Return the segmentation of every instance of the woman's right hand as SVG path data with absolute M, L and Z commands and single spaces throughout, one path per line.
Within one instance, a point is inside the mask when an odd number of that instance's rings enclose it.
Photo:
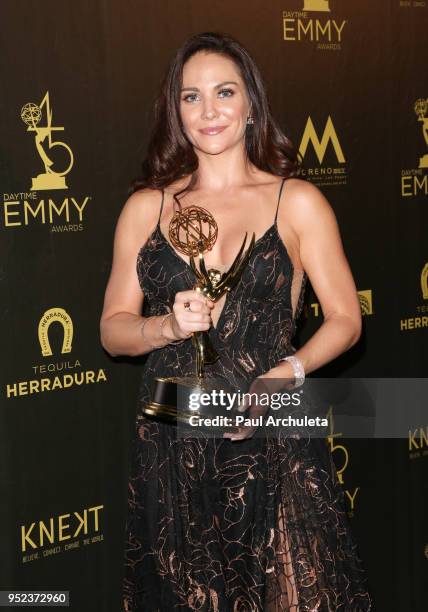
M 212 326 L 211 313 L 212 309 L 215 305 L 213 301 L 207 298 L 200 292 L 196 290 L 181 291 L 176 293 L 173 308 L 173 316 L 169 318 L 172 332 L 177 339 L 186 339 L 194 332 L 207 330 Z

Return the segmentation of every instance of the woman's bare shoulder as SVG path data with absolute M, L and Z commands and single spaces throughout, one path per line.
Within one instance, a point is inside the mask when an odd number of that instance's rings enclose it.
M 126 201 L 122 210 L 125 215 L 133 218 L 136 223 L 141 223 L 146 226 L 156 223 L 159 215 L 162 198 L 162 189 L 143 188 L 134 192 Z M 188 184 L 190 177 L 185 177 L 172 182 L 163 189 L 165 198 L 169 198 L 182 189 Z
M 309 222 L 316 223 L 334 214 L 331 206 L 319 188 L 309 181 L 295 177 L 287 179 L 285 184 L 283 198 L 284 202 L 280 209 L 282 213 L 295 228 L 301 227 Z
M 308 180 L 296 177 L 291 177 L 286 180 L 285 186 L 289 192 L 293 193 L 294 197 L 305 198 L 310 197 L 317 193 L 321 194 L 321 190 Z
M 132 218 L 135 223 L 141 223 L 145 225 L 150 224 L 151 220 L 158 217 L 161 203 L 161 191 L 155 189 L 143 188 L 132 193 L 124 203 L 121 214 L 127 217 Z
M 160 202 L 161 196 L 161 191 L 156 189 L 144 188 L 136 191 L 130 195 L 125 203 L 125 206 L 137 209 L 143 207 L 149 208 L 154 206 L 156 202 Z

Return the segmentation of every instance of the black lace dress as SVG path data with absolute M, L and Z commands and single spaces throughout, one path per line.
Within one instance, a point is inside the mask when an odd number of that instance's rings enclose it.
M 132 455 L 125 550 L 124 610 L 147 612 L 197 611 L 210 612 L 294 612 L 325 611 L 358 612 L 372 609 L 363 570 L 347 524 L 343 495 L 327 445 L 323 439 L 304 440 L 292 438 L 258 437 L 232 443 L 229 439 L 206 437 L 178 438 L 174 426 L 146 418 L 138 411 Z M 209 328 L 210 337 L 220 356 L 219 362 L 207 367 L 208 375 L 219 375 L 230 382 L 250 381 L 279 363 L 280 359 L 295 352 L 291 342 L 302 305 L 306 274 L 295 270 L 278 232 L 276 214 L 274 223 L 257 241 L 241 280 L 227 296 L 216 327 Z M 138 254 L 137 271 L 144 298 L 144 316 L 160 315 L 171 311 L 176 292 L 193 288 L 195 279 L 191 268 L 175 251 L 162 233 L 159 222 L 156 229 Z M 169 345 L 151 352 L 143 368 L 139 399 L 140 407 L 148 400 L 153 376 L 195 375 L 195 353 L 190 339 L 179 345 Z

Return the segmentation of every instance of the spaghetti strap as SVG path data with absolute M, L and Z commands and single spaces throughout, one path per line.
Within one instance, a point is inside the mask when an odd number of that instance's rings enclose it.
M 283 177 L 281 184 L 278 197 L 278 201 L 276 211 L 274 223 L 276 225 L 279 206 L 280 201 L 283 188 L 286 179 L 284 178 Z
M 160 209 L 158 221 L 158 227 L 160 224 L 161 216 L 163 208 L 164 200 L 164 191 L 162 188 L 161 193 L 162 191 L 162 196 Z

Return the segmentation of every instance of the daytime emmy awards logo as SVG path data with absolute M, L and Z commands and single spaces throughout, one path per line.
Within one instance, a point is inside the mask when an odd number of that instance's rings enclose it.
M 78 386 L 88 385 L 92 383 L 107 382 L 107 378 L 105 370 L 101 368 L 83 370 L 79 359 L 74 359 L 67 361 L 58 361 L 32 365 L 33 379 L 19 381 L 6 384 L 6 398 L 11 399 L 23 396 L 59 390 L 64 390 Z M 42 357 L 52 357 L 53 353 L 49 339 L 49 331 L 52 325 L 56 323 L 62 327 L 62 338 L 61 355 L 72 353 L 72 342 L 74 331 L 74 326 L 71 317 L 67 311 L 60 307 L 54 307 L 45 311 L 39 320 L 37 328 L 40 349 Z
M 68 194 L 69 186 L 66 179 L 74 165 L 74 156 L 70 146 L 56 135 L 59 132 L 65 132 L 65 127 L 53 121 L 53 114 L 49 92 L 47 91 L 39 104 L 28 102 L 21 108 L 19 115 L 21 119 L 27 127 L 26 131 L 35 137 L 28 142 L 33 142 L 39 161 L 40 173 L 32 176 L 30 190 L 13 187 L 7 193 L 3 192 L 3 225 L 5 229 L 22 227 L 34 225 L 49 225 L 52 232 L 62 233 L 80 231 L 84 230 L 83 219 L 84 213 L 91 196 L 82 197 Z M 58 201 L 58 196 L 49 192 L 53 191 L 57 193 L 66 190 L 67 195 Z M 41 191 L 41 198 L 37 193 Z
M 428 107 L 428 99 L 419 98 L 415 103 L 414 109 L 416 114 L 418 118 L 418 121 L 422 123 L 422 132 L 424 137 L 425 143 L 428 147 L 428 118 L 426 115 Z M 428 168 L 428 152 L 420 158 L 419 163 L 419 168 Z
M 331 116 L 329 115 L 325 124 L 321 139 L 319 136 L 311 117 L 309 115 L 299 147 L 299 153 L 303 160 L 308 152 L 309 143 L 311 144 L 319 165 L 310 167 L 306 164 L 301 173 L 318 186 L 346 185 L 347 181 L 346 167 L 345 165 L 346 161 L 340 141 Z M 324 164 L 324 159 L 329 152 L 333 154 L 338 165 Z
M 340 432 L 336 432 L 334 422 L 333 406 L 330 406 L 326 416 L 328 417 L 330 429 L 329 436 L 327 436 L 326 441 L 334 458 L 334 462 L 336 467 L 336 471 L 340 484 L 345 486 L 344 477 L 344 473 L 348 466 L 350 457 L 350 452 L 345 445 L 337 444 L 335 443 L 335 439 L 344 435 Z M 358 486 L 351 490 L 344 488 L 346 499 L 349 504 L 348 516 L 352 517 L 354 514 L 356 497 L 361 487 Z
M 304 43 L 315 44 L 317 49 L 335 51 L 341 50 L 341 46 L 344 30 L 347 20 L 339 20 L 328 16 L 331 12 L 329 0 L 303 0 L 303 6 L 301 10 L 283 10 L 283 39 L 287 42 Z
M 419 159 L 418 167 L 411 169 L 401 169 L 401 197 L 415 197 L 421 195 L 428 196 L 428 176 L 427 172 L 428 166 L 428 153 L 424 153 Z M 414 111 L 421 126 L 424 143 L 428 148 L 428 119 L 427 115 L 428 105 L 428 98 L 418 98 L 414 105 Z
M 52 133 L 56 131 L 64 131 L 64 127 L 60 126 L 52 126 L 52 112 L 49 99 L 49 92 L 47 92 L 39 105 L 30 102 L 24 105 L 21 111 L 21 118 L 27 126 L 27 131 L 35 133 L 34 140 L 37 151 L 41 159 L 45 172 L 32 179 L 32 190 L 68 189 L 64 176 L 69 173 L 73 165 L 74 159 L 73 154 L 69 146 L 65 143 L 61 141 L 52 139 Z M 68 161 L 66 168 L 60 171 L 53 169 L 54 163 L 47 153 L 58 147 L 63 148 L 67 151 Z M 39 125 L 42 119 L 44 113 L 46 123 L 43 125 Z M 47 138 L 47 152 L 43 145 L 46 141 Z

